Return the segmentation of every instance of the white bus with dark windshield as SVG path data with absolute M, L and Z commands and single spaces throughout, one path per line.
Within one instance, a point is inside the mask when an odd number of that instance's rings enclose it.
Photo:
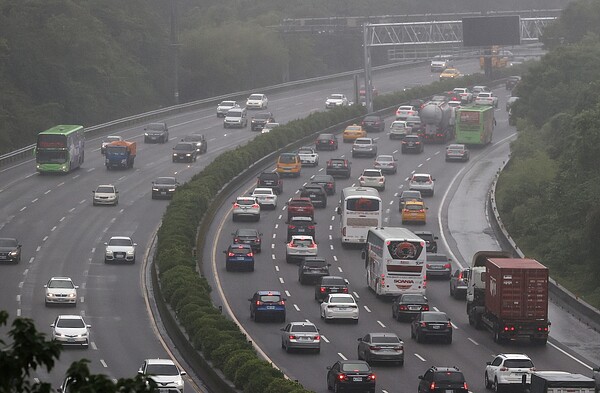
M 363 254 L 367 275 L 367 284 L 378 296 L 395 297 L 405 293 L 418 293 L 425 294 L 426 288 L 426 245 L 425 241 L 406 228 L 396 227 L 390 227 L 382 228 L 378 227 L 369 230 Z
M 342 245 L 351 244 L 364 244 L 367 238 L 368 229 L 382 226 L 382 201 L 377 190 L 370 187 L 345 187 L 341 193 L 340 204 L 336 210 L 340 216 L 340 221 L 341 239 Z

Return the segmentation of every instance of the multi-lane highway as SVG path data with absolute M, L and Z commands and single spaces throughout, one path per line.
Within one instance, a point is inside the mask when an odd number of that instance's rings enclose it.
M 345 249 L 340 246 L 339 217 L 334 210 L 342 188 L 356 183 L 363 168 L 371 168 L 374 160 L 366 158 L 350 158 L 350 144 L 340 144 L 340 150 L 333 152 L 319 152 L 321 165 L 315 168 L 304 167 L 300 179 L 286 178 L 278 209 L 262 211 L 260 222 L 232 223 L 229 203 L 225 204 L 213 224 L 213 247 L 204 251 L 206 257 L 212 257 L 214 285 L 220 288 L 221 300 L 264 353 L 290 377 L 298 380 L 306 387 L 317 392 L 327 392 L 325 380 L 327 366 L 339 359 L 356 359 L 357 339 L 369 332 L 396 332 L 405 342 L 405 367 L 376 365 L 377 391 L 402 393 L 416 390 L 419 376 L 431 365 L 458 366 L 465 374 L 471 391 L 484 392 L 483 372 L 486 364 L 496 353 L 528 353 L 539 370 L 564 370 L 590 375 L 589 366 L 599 362 L 598 347 L 600 336 L 552 304 L 550 311 L 553 328 L 549 345 L 541 347 L 522 341 L 503 345 L 495 344 L 489 332 L 474 330 L 467 322 L 464 301 L 451 298 L 447 281 L 429 281 L 427 292 L 430 305 L 449 314 L 454 326 L 454 340 L 451 346 L 437 342 L 418 344 L 410 338 L 410 324 L 397 322 L 391 317 L 391 302 L 378 299 L 366 286 L 364 263 L 358 249 Z M 385 133 L 369 135 L 378 138 L 379 154 L 394 154 L 398 159 L 399 173 L 386 176 L 386 190 L 380 193 L 384 202 L 384 226 L 402 226 L 398 208 L 398 195 L 408 184 L 407 179 L 413 173 L 431 173 L 436 179 L 436 196 L 426 198 L 428 217 L 426 226 L 406 225 L 413 230 L 430 230 L 440 235 L 439 252 L 453 256 L 453 266 L 468 265 L 475 250 L 499 249 L 485 214 L 486 196 L 494 175 L 509 152 L 509 143 L 515 136 L 515 129 L 509 126 L 504 104 L 508 94 L 502 89 L 496 91 L 500 98 L 500 109 L 496 110 L 497 125 L 492 144 L 482 149 L 472 150 L 470 163 L 445 163 L 443 145 L 427 145 L 423 154 L 400 154 L 400 141 L 390 141 Z M 359 323 L 326 323 L 320 319 L 319 306 L 313 296 L 313 286 L 298 283 L 297 266 L 285 262 L 286 217 L 285 202 L 314 175 L 324 173 L 324 164 L 329 158 L 344 156 L 352 161 L 352 179 L 337 181 L 338 194 L 330 197 L 327 209 L 316 209 L 318 252 L 331 263 L 332 274 L 344 276 L 349 282 L 351 291 L 359 301 L 360 313 Z M 321 353 L 287 353 L 281 348 L 280 329 L 284 324 L 276 322 L 255 323 L 250 319 L 248 299 L 255 290 L 276 290 L 284 292 L 287 298 L 287 321 L 311 321 L 319 326 L 323 339 Z M 235 228 L 258 228 L 263 235 L 262 253 L 257 255 L 254 272 L 226 272 L 222 252 L 231 241 L 231 235 Z M 254 183 L 241 184 L 237 194 L 243 194 L 251 190 Z
M 131 236 L 138 245 L 138 255 L 144 255 L 169 201 L 150 200 L 151 181 L 158 176 L 175 176 L 183 183 L 223 151 L 233 148 L 256 136 L 250 129 L 223 129 L 222 120 L 216 118 L 214 107 L 208 108 L 163 119 L 169 124 L 171 140 L 168 144 L 143 144 L 143 125 L 110 132 L 138 142 L 138 152 L 134 170 L 106 171 L 100 150 L 100 138 L 92 138 L 86 141 L 85 161 L 81 169 L 63 176 L 41 176 L 35 173 L 35 161 L 31 159 L 3 168 L 0 172 L 0 237 L 17 237 L 23 246 L 23 261 L 17 265 L 1 265 L 0 308 L 8 311 L 12 317 L 21 316 L 33 318 L 41 332 L 50 333 L 50 325 L 58 314 L 82 314 L 91 326 L 91 344 L 88 350 L 66 349 L 51 376 L 38 373 L 37 377 L 58 385 L 71 361 L 84 357 L 90 359 L 92 370 L 116 378 L 134 375 L 145 357 L 170 356 L 156 334 L 145 300 L 143 257 L 134 265 L 105 265 L 103 261 L 103 244 L 112 235 Z M 280 122 L 303 117 L 314 110 L 323 110 L 325 97 L 332 92 L 340 92 L 352 97 L 353 81 L 349 79 L 345 81 L 325 82 L 317 86 L 304 87 L 269 95 L 269 108 Z M 43 286 L 51 276 L 70 276 L 80 287 L 77 308 L 44 307 Z M 428 73 L 428 66 L 420 66 L 413 69 L 389 71 L 375 76 L 374 83 L 381 93 L 399 90 L 409 81 L 427 83 L 436 79 L 437 75 Z M 208 152 L 191 165 L 171 162 L 171 148 L 180 137 L 193 132 L 204 132 L 209 143 Z M 120 204 L 116 207 L 92 206 L 92 192 L 98 184 L 114 183 L 120 191 Z M 466 72 L 474 72 L 473 65 L 461 68 Z

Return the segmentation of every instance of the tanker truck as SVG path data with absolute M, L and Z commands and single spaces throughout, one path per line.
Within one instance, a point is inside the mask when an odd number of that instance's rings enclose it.
M 105 163 L 107 170 L 114 168 L 132 168 L 134 164 L 134 160 L 136 156 L 136 142 L 122 141 L 115 141 L 106 145 L 105 158 Z
M 548 287 L 549 273 L 546 267 L 534 259 L 522 258 L 512 258 L 509 253 L 501 251 L 478 251 L 473 257 L 472 265 L 470 269 L 467 290 L 467 312 L 469 323 L 477 329 L 487 329 L 491 331 L 495 342 L 500 343 L 505 341 L 524 337 L 529 338 L 532 343 L 545 345 L 548 337 L 550 323 L 548 319 Z
M 424 106 L 421 110 L 420 114 L 422 125 L 422 134 L 425 142 L 434 143 L 445 143 L 454 138 L 454 109 L 445 102 L 432 101 Z

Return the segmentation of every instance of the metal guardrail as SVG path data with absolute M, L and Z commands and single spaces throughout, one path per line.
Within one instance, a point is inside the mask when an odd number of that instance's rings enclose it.
M 554 300 L 566 311 L 580 320 L 596 331 L 600 331 L 600 311 L 587 303 L 551 278 L 549 280 L 549 291 Z M 493 223 L 503 237 L 502 242 L 511 248 L 515 255 L 524 258 L 525 256 L 514 240 L 509 234 L 500 217 L 496 203 L 496 190 L 497 182 L 501 172 L 508 163 L 510 159 L 504 161 L 502 166 L 498 171 L 493 181 L 489 194 L 490 209 L 492 213 Z
M 155 119 L 187 111 L 198 109 L 206 106 L 209 104 L 216 104 L 224 99 L 243 98 L 257 91 L 267 92 L 271 92 L 288 89 L 292 87 L 312 84 L 346 78 L 358 74 L 363 73 L 364 69 L 359 69 L 335 74 L 288 82 L 280 84 L 231 93 L 159 109 L 127 117 L 88 127 L 85 130 L 86 136 L 90 135 L 93 136 L 119 128 L 139 124 Z M 33 144 L 0 156 L 0 167 L 33 155 L 35 144 Z M 389 64 L 381 66 L 373 67 L 373 71 L 381 71 L 396 68 L 403 68 L 422 63 L 414 60 L 407 61 Z

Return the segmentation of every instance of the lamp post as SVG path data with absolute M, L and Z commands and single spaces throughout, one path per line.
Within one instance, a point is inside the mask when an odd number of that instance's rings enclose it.
M 180 45 L 178 41 L 178 17 L 177 0 L 171 0 L 170 7 L 171 11 L 170 20 L 170 45 L 172 54 L 173 78 L 173 88 L 174 102 L 176 105 L 179 104 L 179 78 L 178 74 L 179 62 L 179 47 Z

